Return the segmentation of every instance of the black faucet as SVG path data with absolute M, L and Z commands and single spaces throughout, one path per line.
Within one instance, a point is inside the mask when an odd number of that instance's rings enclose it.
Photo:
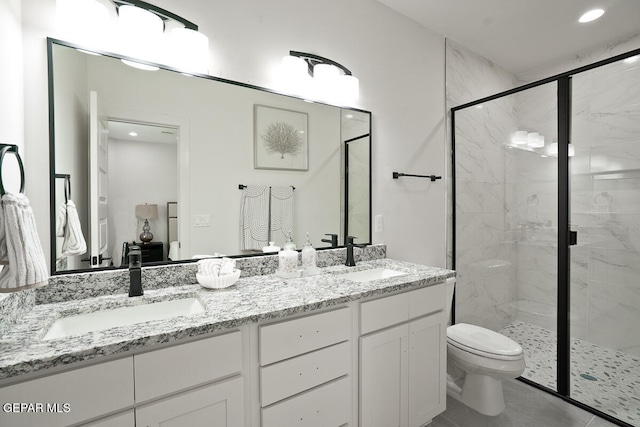
M 129 247 L 129 253 L 128 251 L 129 262 L 130 286 L 129 293 L 129 297 L 142 296 L 143 294 L 141 275 L 142 252 L 139 246 L 134 245 Z
M 338 246 L 338 235 L 336 234 L 324 234 L 327 236 L 331 236 L 331 239 L 321 239 L 322 242 L 330 243 L 332 248 Z
M 365 245 L 356 245 L 353 243 L 354 239 L 357 239 L 357 237 L 351 236 L 347 236 L 346 246 L 347 248 L 347 256 L 345 265 L 348 266 L 355 266 L 356 264 L 355 262 L 353 249 L 354 247 L 363 248 L 367 246 Z

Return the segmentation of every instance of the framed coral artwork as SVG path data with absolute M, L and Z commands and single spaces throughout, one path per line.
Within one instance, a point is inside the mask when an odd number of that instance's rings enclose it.
M 255 104 L 254 109 L 254 169 L 263 169 L 308 171 L 308 117 L 307 113 L 277 108 Z

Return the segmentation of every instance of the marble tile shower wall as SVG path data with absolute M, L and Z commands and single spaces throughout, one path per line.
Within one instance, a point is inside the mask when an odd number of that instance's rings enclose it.
M 576 152 L 573 162 L 571 220 L 578 233 L 578 246 L 572 250 L 572 273 L 580 300 L 587 340 L 596 344 L 640 356 L 640 335 L 636 332 L 640 326 L 640 198 L 640 62 L 620 61 L 573 77 L 574 107 L 572 121 L 573 142 Z
M 513 104 L 504 101 L 490 103 L 481 107 L 460 111 L 456 115 L 456 167 L 457 277 L 456 318 L 458 322 L 469 322 L 498 330 L 510 322 L 513 316 L 512 304 L 515 275 L 515 246 L 510 228 L 510 213 L 505 207 L 513 196 L 513 187 L 507 186 L 510 155 L 502 144 L 514 125 Z M 447 109 L 513 88 L 515 84 L 515 77 L 483 57 L 448 39 L 446 43 Z M 451 167 L 447 167 L 448 206 L 453 207 Z M 452 260 L 452 239 L 447 242 L 449 266 Z M 452 229 L 452 208 L 449 208 L 448 229 Z M 446 165 L 452 165 L 450 156 Z M 451 145 L 451 134 L 448 140 Z
M 571 335 L 602 346 L 640 356 L 640 337 L 636 332 L 640 324 L 640 214 L 640 65 L 619 62 L 574 76 L 572 84 L 572 141 L 576 154 L 571 160 L 571 229 L 578 231 L 578 245 L 571 248 Z M 515 163 L 518 169 L 517 202 L 518 220 L 523 226 L 518 244 L 517 298 L 556 306 L 557 211 L 554 210 L 556 193 L 556 163 L 553 157 L 543 158 L 520 152 Z M 543 129 L 545 120 L 554 127 L 557 121 L 549 114 L 548 99 L 556 100 L 550 90 L 524 93 L 517 106 L 521 109 L 520 125 Z M 531 203 L 534 195 L 537 203 Z
M 516 119 L 513 98 L 503 98 L 483 104 L 481 108 L 474 107 L 459 112 L 456 116 L 456 216 L 457 239 L 456 243 L 458 280 L 456 303 L 456 321 L 468 322 L 499 330 L 513 320 L 513 301 L 515 296 L 516 264 L 515 241 L 516 237 L 512 212 L 508 209 L 514 202 L 513 152 L 506 147 L 513 131 Z
M 543 155 L 539 152 L 513 149 L 514 156 L 515 192 L 516 196 L 514 208 L 518 232 L 517 255 L 517 271 L 515 285 L 517 318 L 556 331 L 557 283 L 557 204 L 557 157 Z M 544 136 L 546 147 L 557 140 L 557 83 L 550 83 L 515 94 L 517 114 L 518 130 L 538 133 Z

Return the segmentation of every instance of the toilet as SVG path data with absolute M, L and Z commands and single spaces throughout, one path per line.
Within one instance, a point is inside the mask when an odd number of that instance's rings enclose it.
M 516 378 L 522 374 L 525 367 L 524 354 L 520 345 L 506 336 L 482 327 L 463 323 L 458 323 L 447 328 L 447 394 L 473 409 L 485 415 L 494 416 L 500 414 L 505 408 L 502 384 L 502 380 Z M 455 284 L 455 279 L 447 279 L 447 306 L 449 315 L 451 309 Z

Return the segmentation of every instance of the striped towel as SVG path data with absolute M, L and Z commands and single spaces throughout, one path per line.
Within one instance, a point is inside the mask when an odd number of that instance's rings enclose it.
M 262 185 L 249 185 L 244 188 L 241 198 L 240 229 L 240 250 L 245 251 L 254 250 L 261 251 L 262 247 L 268 245 L 269 233 L 269 187 Z
M 1 260 L 4 266 L 0 272 L 0 293 L 13 292 L 21 290 L 40 287 L 48 284 L 48 273 L 45 259 L 37 231 L 33 212 L 28 199 L 24 194 L 14 194 L 6 193 L 1 197 L 0 218 L 2 225 L 0 229 L 0 252 Z
M 293 232 L 294 219 L 294 189 L 290 186 L 271 186 L 271 207 L 270 211 L 271 215 L 270 234 L 269 240 L 277 242 L 286 242 L 290 231 Z

